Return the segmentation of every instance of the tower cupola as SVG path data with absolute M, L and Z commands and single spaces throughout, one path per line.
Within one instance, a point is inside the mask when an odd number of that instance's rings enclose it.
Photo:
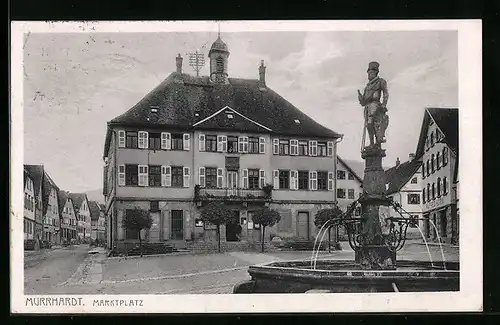
M 210 78 L 214 83 L 223 84 L 228 84 L 228 58 L 230 53 L 226 44 L 222 40 L 219 33 L 217 40 L 213 43 L 211 47 L 208 55 L 210 60 Z

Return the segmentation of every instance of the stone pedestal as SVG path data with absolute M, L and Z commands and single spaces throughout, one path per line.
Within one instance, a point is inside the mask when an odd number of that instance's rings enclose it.
M 396 258 L 395 253 L 390 251 L 384 244 L 384 242 L 380 220 L 379 211 L 380 206 L 385 205 L 389 205 L 389 201 L 386 197 L 385 178 L 385 173 L 382 167 L 382 159 L 385 155 L 385 151 L 378 147 L 373 147 L 369 148 L 365 148 L 362 153 L 362 158 L 365 159 L 365 172 L 363 184 L 363 194 L 360 200 L 362 208 L 362 221 L 360 227 L 360 243 L 361 247 L 355 252 L 355 261 L 366 269 L 394 269 Z

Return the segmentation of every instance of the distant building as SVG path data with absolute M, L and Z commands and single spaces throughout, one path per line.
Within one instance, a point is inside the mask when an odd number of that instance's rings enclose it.
M 77 221 L 77 225 L 76 229 L 77 233 L 77 238 L 82 241 L 90 241 L 91 235 L 91 216 L 87 197 L 85 193 L 70 193 L 70 198 L 72 199 L 74 206 L 76 210 Z
M 93 241 L 98 240 L 105 240 L 105 228 L 104 224 L 105 224 L 104 214 L 99 204 L 95 201 L 89 201 L 89 205 L 91 217 L 91 238 Z
M 38 187 L 40 187 L 38 198 L 40 200 L 41 208 L 37 213 L 41 213 L 41 219 L 43 227 L 41 239 L 51 242 L 52 244 L 56 244 L 60 243 L 60 221 L 58 197 L 59 189 L 55 183 L 50 177 L 48 173 L 45 170 L 43 165 L 24 165 L 33 179 L 35 187 L 35 195 Z
M 349 164 L 339 156 L 337 156 L 337 164 L 336 179 L 337 185 L 336 196 L 339 207 L 344 211 L 346 210 L 347 206 L 356 200 L 361 196 L 363 190 L 362 186 L 363 180 Z M 355 213 L 356 217 L 360 215 L 360 210 L 356 209 Z
M 35 239 L 34 234 L 35 236 L 35 189 L 34 182 L 31 176 L 28 171 L 24 167 L 24 214 L 23 218 L 24 230 L 24 240 L 30 240 Z
M 404 212 L 402 216 L 406 218 L 412 217 L 416 219 L 422 219 L 421 194 L 422 190 L 421 165 L 421 161 L 415 160 L 415 155 L 410 153 L 408 161 L 401 164 L 398 156 L 395 166 L 386 170 L 386 192 L 387 196 L 392 198 L 394 202 L 400 203 Z M 410 225 L 407 229 L 408 238 L 418 238 L 422 239 L 422 235 L 418 228 L 419 226 L 423 233 L 424 226 L 424 222 L 420 220 Z M 391 216 L 396 217 L 402 217 L 397 212 L 391 209 Z
M 445 242 L 458 244 L 459 225 L 458 202 L 458 133 L 458 108 L 427 108 L 424 115 L 416 155 L 417 159 L 422 162 L 422 212 L 425 219 L 425 234 L 428 239 L 437 241 L 439 236 Z M 457 187 L 457 192 L 453 191 L 453 186 Z
M 109 246 L 116 247 L 126 242 L 137 241 L 137 233 L 128 231 L 122 227 L 123 216 L 136 206 L 149 211 L 153 219 L 153 224 L 145 239 L 151 242 L 168 242 L 181 248 L 192 242 L 215 242 L 214 225 L 204 224 L 200 217 L 201 209 L 212 201 L 224 202 L 232 211 L 233 217 L 221 230 L 221 241 L 259 241 L 260 227 L 252 222 L 253 211 L 266 205 L 281 212 L 281 221 L 266 232 L 284 237 L 293 236 L 310 240 L 317 232 L 313 218 L 319 209 L 332 207 L 336 199 L 336 142 L 341 135 L 317 123 L 266 85 L 264 62 L 258 67 L 259 79 L 228 78 L 228 47 L 219 37 L 213 44 L 209 52 L 210 76 L 193 77 L 182 72 L 182 57 L 176 57 L 177 70 L 128 111 L 108 122 L 104 154 L 104 188 Z
M 72 200 L 69 192 L 64 191 L 60 190 L 59 193 L 59 208 L 61 217 L 60 221 L 61 229 L 61 242 L 69 242 L 73 239 L 77 239 L 77 234 L 76 230 L 77 226 L 77 219 L 76 210 Z

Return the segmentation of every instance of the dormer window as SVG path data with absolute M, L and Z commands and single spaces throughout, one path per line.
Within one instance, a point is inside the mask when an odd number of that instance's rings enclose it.
M 300 120 L 296 119 L 294 120 L 295 124 L 300 124 Z
M 231 113 L 227 113 L 227 118 L 229 119 L 233 119 L 234 117 L 235 116 Z
M 158 112 L 158 108 L 160 107 L 156 106 L 150 106 L 150 109 L 152 113 L 156 113 Z

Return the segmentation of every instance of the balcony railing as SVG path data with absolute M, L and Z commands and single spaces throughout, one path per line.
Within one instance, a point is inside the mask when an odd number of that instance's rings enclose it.
M 195 199 L 198 200 L 208 201 L 217 200 L 240 201 L 266 201 L 271 199 L 271 189 L 254 189 L 232 188 L 205 188 L 195 187 Z

